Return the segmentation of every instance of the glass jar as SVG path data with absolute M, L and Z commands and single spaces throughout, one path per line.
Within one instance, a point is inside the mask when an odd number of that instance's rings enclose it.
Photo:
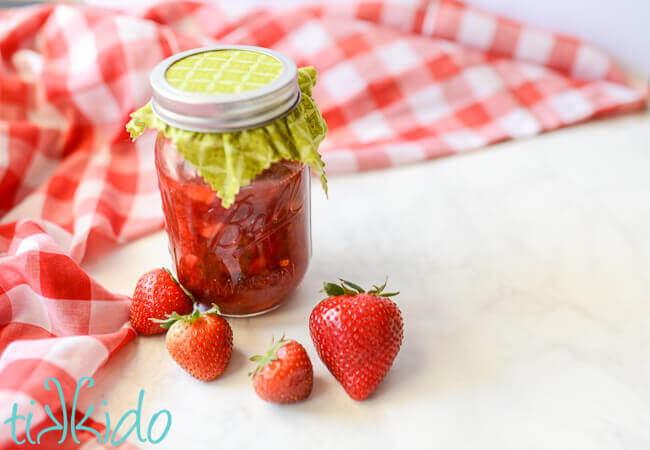
M 176 149 L 171 141 L 160 132 L 156 144 L 156 166 L 171 254 L 180 283 L 193 294 L 198 301 L 207 304 L 216 303 L 224 315 L 243 316 L 260 314 L 274 309 L 296 288 L 306 272 L 311 252 L 310 194 L 310 172 L 308 166 L 298 161 L 277 161 L 239 191 L 232 206 L 226 209 L 214 191 Z
M 273 50 L 249 46 L 234 45 L 198 48 L 173 55 L 159 63 L 150 74 L 152 93 L 151 101 L 132 113 L 127 129 L 134 140 L 150 127 L 159 131 L 155 147 L 155 162 L 170 251 L 179 281 L 201 303 L 219 305 L 222 315 L 247 316 L 264 313 L 277 307 L 296 288 L 306 272 L 311 252 L 310 196 L 310 167 L 318 175 L 326 191 L 325 167 L 317 150 L 327 131 L 327 127 L 311 95 L 317 73 L 312 67 L 298 68 L 289 57 Z

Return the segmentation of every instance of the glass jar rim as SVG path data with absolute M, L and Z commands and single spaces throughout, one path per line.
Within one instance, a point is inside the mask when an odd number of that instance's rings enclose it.
M 229 132 L 260 127 L 283 117 L 292 111 L 300 103 L 301 93 L 298 83 L 297 67 L 291 58 L 277 51 L 260 47 L 240 45 L 222 45 L 198 48 L 176 54 L 160 62 L 151 72 L 150 81 L 153 92 L 151 103 L 152 112 L 164 123 L 177 128 L 198 132 Z M 209 94 L 182 90 L 170 84 L 166 78 L 166 72 L 174 63 L 193 55 L 220 50 L 238 50 L 265 54 L 277 60 L 282 66 L 282 71 L 272 82 L 259 88 L 231 94 Z

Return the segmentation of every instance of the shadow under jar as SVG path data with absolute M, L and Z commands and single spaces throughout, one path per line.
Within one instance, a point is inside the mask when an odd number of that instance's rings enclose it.
M 306 272 L 311 252 L 310 195 L 310 172 L 308 166 L 298 161 L 277 161 L 247 185 L 242 187 L 229 208 L 224 208 L 215 192 L 175 148 L 171 141 L 159 133 L 156 145 L 156 167 L 170 249 L 180 283 L 194 295 L 197 301 L 206 304 L 216 303 L 224 315 L 241 316 L 261 314 L 277 307 L 298 285 Z

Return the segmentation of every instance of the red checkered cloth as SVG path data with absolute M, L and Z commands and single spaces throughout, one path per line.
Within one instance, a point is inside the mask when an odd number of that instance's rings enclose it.
M 135 334 L 128 326 L 128 298 L 108 292 L 86 274 L 79 266 L 87 252 L 125 242 L 162 227 L 153 163 L 153 134 L 131 143 L 124 129 L 129 113 L 149 100 L 148 72 L 163 58 L 182 50 L 217 42 L 271 47 L 291 55 L 299 65 L 314 65 L 321 74 L 314 95 L 331 130 L 322 148 L 328 174 L 388 167 L 470 150 L 507 139 L 537 134 L 609 113 L 643 108 L 647 97 L 646 88 L 634 88 L 605 54 L 575 39 L 546 32 L 448 0 L 403 5 L 384 2 L 308 7 L 283 11 L 261 10 L 233 18 L 212 5 L 190 2 L 167 3 L 136 11 L 54 5 L 0 12 L 0 349 L 0 415 L 8 417 L 15 402 L 21 414 L 33 413 L 32 431 L 51 425 L 42 406 L 59 404 L 55 392 L 43 389 L 46 376 L 60 379 L 69 408 L 76 380 L 92 374 Z M 0 424 L 0 449 L 13 447 L 8 426 Z M 59 439 L 50 432 L 44 439 Z M 63 446 L 77 445 L 69 439 Z

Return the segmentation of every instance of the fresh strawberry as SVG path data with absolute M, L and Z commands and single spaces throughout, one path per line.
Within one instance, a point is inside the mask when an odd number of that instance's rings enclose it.
M 167 269 L 160 268 L 149 271 L 138 280 L 133 296 L 129 313 L 132 326 L 140 335 L 150 335 L 164 333 L 165 331 L 159 323 L 155 323 L 150 319 L 162 319 L 175 312 L 181 315 L 191 313 L 193 306 L 191 295 L 181 286 Z
M 285 340 L 284 336 L 278 341 L 272 340 L 270 348 L 266 354 L 253 356 L 250 360 L 258 363 L 256 369 L 250 373 L 253 377 L 253 385 L 258 396 L 264 400 L 275 403 L 294 403 L 305 399 L 310 395 L 313 384 L 313 371 L 311 362 L 303 346 L 294 340 Z
M 218 306 L 214 305 L 208 311 L 200 312 L 196 307 L 191 314 L 183 315 L 173 313 L 165 320 L 154 320 L 164 328 L 168 328 L 166 339 L 166 347 L 168 352 L 178 365 L 199 380 L 208 381 L 215 379 L 225 371 L 231 357 L 233 345 L 233 334 L 230 325 L 219 313 Z
M 386 283 L 367 292 L 359 286 L 348 281 L 340 280 L 342 284 L 324 283 L 324 290 L 330 297 L 320 302 L 313 310 L 309 319 L 310 333 L 316 349 L 323 362 L 344 388 L 350 397 L 356 400 L 363 400 L 375 390 L 390 368 L 400 348 L 403 337 L 403 323 L 400 310 L 388 297 L 399 293 L 383 293 Z

